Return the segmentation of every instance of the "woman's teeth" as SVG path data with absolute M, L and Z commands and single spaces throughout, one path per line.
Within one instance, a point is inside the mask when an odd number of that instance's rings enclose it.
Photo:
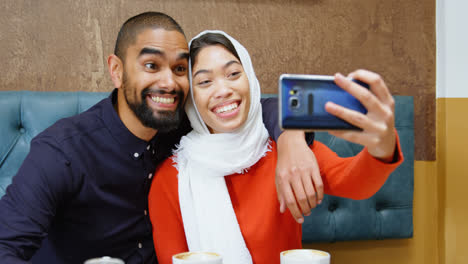
M 238 108 L 238 104 L 237 103 L 233 103 L 228 105 L 227 105 L 223 107 L 220 107 L 216 109 L 215 110 L 216 113 L 222 113 L 234 110 L 234 109 Z
M 153 101 L 157 103 L 170 104 L 174 103 L 175 98 L 173 97 L 168 98 L 164 97 L 152 96 L 151 98 Z

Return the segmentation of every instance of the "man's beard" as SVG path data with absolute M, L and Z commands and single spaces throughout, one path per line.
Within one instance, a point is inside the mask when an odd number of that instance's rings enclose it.
M 183 91 L 173 91 L 168 93 L 162 90 L 155 90 L 148 87 L 142 90 L 141 95 L 141 103 L 138 103 L 136 99 L 137 98 L 136 89 L 132 89 L 128 84 L 127 79 L 124 73 L 123 84 L 125 99 L 130 108 L 141 122 L 145 126 L 158 130 L 158 132 L 166 132 L 177 129 L 183 117 L 183 109 L 184 95 Z M 159 94 L 161 95 L 166 94 L 177 95 L 178 104 L 175 111 L 166 111 L 162 110 L 155 112 L 148 106 L 146 98 L 149 94 Z M 129 100 L 129 98 L 133 98 L 135 100 Z M 133 96 L 130 94 L 133 92 Z

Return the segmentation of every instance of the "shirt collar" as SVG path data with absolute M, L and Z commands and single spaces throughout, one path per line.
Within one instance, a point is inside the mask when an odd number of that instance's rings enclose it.
M 128 151 L 132 158 L 137 159 L 141 157 L 143 153 L 149 146 L 153 149 L 155 137 L 148 142 L 137 137 L 129 131 L 129 130 L 124 124 L 118 115 L 114 107 L 117 101 L 118 90 L 114 89 L 108 98 L 104 100 L 103 105 L 102 117 L 104 122 L 117 142 L 122 145 L 124 151 Z

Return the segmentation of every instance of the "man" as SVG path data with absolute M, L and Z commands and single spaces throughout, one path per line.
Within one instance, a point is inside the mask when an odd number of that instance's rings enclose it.
M 187 74 L 188 64 L 188 47 L 183 31 L 173 19 L 163 13 L 147 12 L 131 18 L 122 26 L 117 39 L 115 53 L 108 58 L 109 70 L 115 89 L 109 98 L 103 100 L 82 114 L 59 121 L 32 140 L 30 152 L 0 202 L 0 258 L 2 263 L 27 263 L 41 246 L 40 256 L 46 256 L 46 263 L 82 263 L 87 259 L 106 255 L 121 258 L 128 264 L 156 262 L 150 223 L 147 210 L 147 195 L 156 166 L 171 154 L 171 149 L 190 128 L 183 110 L 183 104 L 189 89 Z M 311 164 L 314 160 L 303 137 L 292 134 L 279 137 L 279 149 L 307 149 Z M 299 203 L 303 212 L 307 213 L 316 204 L 314 187 L 303 188 L 301 182 Z M 276 106 L 267 101 L 264 105 L 266 115 L 264 120 L 275 120 L 266 123 L 274 137 L 278 138 Z M 297 218 L 301 217 L 300 212 L 294 202 Z M 320 198 L 320 181 L 317 185 L 317 194 Z M 310 175 L 302 174 L 306 179 L 311 183 Z M 310 196 L 313 202 L 308 201 L 306 192 Z M 282 174 L 289 169 L 284 165 Z M 289 160 L 280 157 L 284 164 Z M 291 141 L 298 145 L 290 146 Z M 298 161 L 308 160 L 301 157 Z

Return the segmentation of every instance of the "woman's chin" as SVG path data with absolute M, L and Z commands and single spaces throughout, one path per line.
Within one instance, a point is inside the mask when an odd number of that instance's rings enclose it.
M 235 132 L 241 127 L 242 123 L 238 122 L 237 122 L 233 124 L 219 124 L 215 126 L 211 127 L 209 127 L 210 132 L 214 134 L 225 133 L 231 133 Z

